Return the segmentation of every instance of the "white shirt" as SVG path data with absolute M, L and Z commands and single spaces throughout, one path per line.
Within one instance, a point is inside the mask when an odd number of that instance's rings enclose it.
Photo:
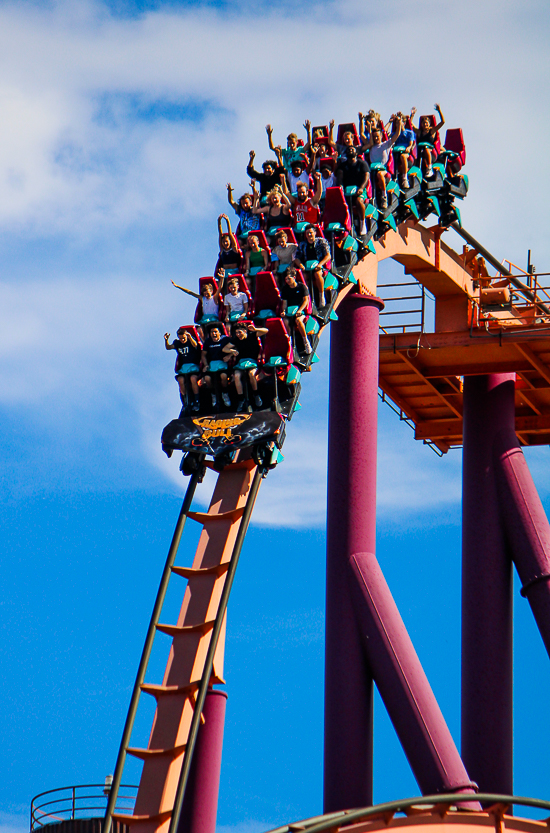
M 390 140 L 386 140 L 379 145 L 372 146 L 369 151 L 369 159 L 371 163 L 381 163 L 385 165 L 387 164 L 392 144 Z
M 219 307 L 217 302 L 214 297 L 208 297 L 202 296 L 202 305 L 203 315 L 218 315 L 219 311 Z
M 224 298 L 224 303 L 232 313 L 244 313 L 245 305 L 248 301 L 248 297 L 244 292 L 240 291 L 235 295 L 228 293 Z

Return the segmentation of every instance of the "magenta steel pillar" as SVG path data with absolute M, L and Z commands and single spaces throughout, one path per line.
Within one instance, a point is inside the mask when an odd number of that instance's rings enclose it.
M 349 577 L 349 559 L 355 552 L 375 552 L 379 313 L 384 304 L 380 299 L 353 294 L 344 300 L 338 310 L 339 320 L 331 325 L 327 534 L 324 796 L 324 812 L 372 804 L 372 675 L 365 659 L 351 599 Z
M 350 562 L 357 618 L 360 625 L 364 648 L 375 682 L 418 784 L 424 795 L 444 792 L 473 792 L 475 788 L 470 779 L 424 672 L 374 553 L 354 553 Z M 472 809 L 480 809 L 478 802 L 461 805 Z
M 227 695 L 225 691 L 212 689 L 207 694 L 203 713 L 205 722 L 200 726 L 178 829 L 178 833 L 215 833 L 220 777 L 225 714 Z
M 512 561 L 503 523 L 497 488 L 495 448 L 500 439 L 513 433 L 515 424 L 514 389 L 515 373 L 464 377 L 463 500 L 462 655 L 462 757 L 469 774 L 478 784 L 481 792 L 513 795 L 512 758 L 513 728 L 512 701 L 513 692 L 512 645 Z

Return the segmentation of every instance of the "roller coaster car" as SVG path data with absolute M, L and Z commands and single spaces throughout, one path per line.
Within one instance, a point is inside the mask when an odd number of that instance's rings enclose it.
M 161 440 L 163 450 L 169 458 L 175 450 L 210 455 L 228 462 L 229 455 L 240 449 L 260 444 L 273 443 L 280 448 L 284 439 L 284 416 L 276 411 L 266 410 L 249 414 L 227 413 L 205 416 L 187 417 L 171 421 L 163 430 Z

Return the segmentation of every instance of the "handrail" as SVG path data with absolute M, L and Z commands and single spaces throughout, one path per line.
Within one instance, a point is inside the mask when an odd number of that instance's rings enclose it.
M 550 307 L 538 300 L 530 288 L 515 276 L 505 267 L 481 244 L 455 221 L 451 227 L 465 240 L 474 248 L 501 274 L 508 278 L 513 285 L 527 298 L 550 316 Z
M 42 792 L 33 797 L 30 808 L 30 831 L 38 830 L 50 824 L 77 818 L 102 818 L 110 791 L 108 785 L 104 784 L 88 784 L 64 786 Z M 118 793 L 117 802 L 130 802 L 132 806 L 135 801 L 135 794 L 124 794 Z M 137 791 L 137 785 L 122 784 L 120 789 Z M 130 809 L 127 805 L 119 804 L 119 809 Z M 100 811 L 96 814 L 91 816 L 89 811 Z
M 550 802 L 526 797 L 487 793 L 462 793 L 456 793 L 429 795 L 410 798 L 366 807 L 357 809 L 338 811 L 288 824 L 268 831 L 268 833 L 291 833 L 296 829 L 310 833 L 323 833 L 327 830 L 333 830 L 339 825 L 334 822 L 342 821 L 344 826 L 374 817 L 384 817 L 387 825 L 389 823 L 388 816 L 400 812 L 405 812 L 408 808 L 425 805 L 446 805 L 450 808 L 457 805 L 463 805 L 474 801 L 489 805 L 483 812 L 502 815 L 508 805 L 527 806 L 545 810 L 550 812 Z M 494 808 L 491 805 L 499 805 Z
M 103 833 L 110 833 L 113 813 L 117 800 L 120 787 L 128 748 L 141 694 L 141 686 L 144 681 L 163 604 L 171 575 L 171 570 L 176 557 L 187 515 L 192 502 L 197 484 L 202 481 L 204 474 L 204 469 L 201 464 L 191 477 L 178 518 L 160 582 L 133 690 L 122 736 L 103 824 Z

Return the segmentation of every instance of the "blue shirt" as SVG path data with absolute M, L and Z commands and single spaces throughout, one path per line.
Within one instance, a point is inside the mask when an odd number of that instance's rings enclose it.
M 407 130 L 402 130 L 399 136 L 394 145 L 395 148 L 407 148 L 412 142 L 414 143 L 416 138 L 414 131 L 406 129 Z

